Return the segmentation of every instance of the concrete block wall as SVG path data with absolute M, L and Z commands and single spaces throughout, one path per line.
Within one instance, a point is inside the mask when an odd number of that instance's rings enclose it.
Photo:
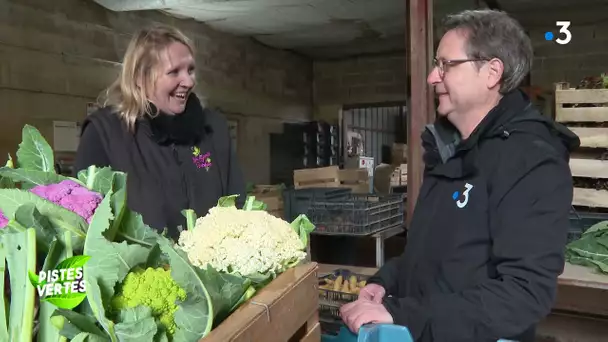
M 598 76 L 602 73 L 608 73 L 608 22 L 583 25 L 572 24 L 570 28 L 572 35 L 571 41 L 565 45 L 558 44 L 554 41 L 545 41 L 544 32 L 551 30 L 551 26 L 535 28 L 529 32 L 534 44 L 535 58 L 531 75 L 533 84 L 551 89 L 554 82 L 566 81 L 575 86 L 586 76 Z M 554 35 L 558 31 L 554 29 Z
M 279 130 L 278 119 L 305 120 L 312 116 L 312 65 L 310 61 L 290 53 L 265 47 L 251 40 L 217 32 L 200 23 L 172 18 L 157 12 L 135 12 L 117 13 L 109 11 L 89 0 L 2 0 L 0 4 L 0 143 L 0 155 L 5 157 L 7 152 L 13 153 L 20 140 L 20 129 L 26 123 L 36 125 L 52 143 L 52 120 L 81 121 L 86 114 L 87 103 L 95 101 L 100 92 L 114 80 L 124 51 L 132 33 L 140 27 L 156 22 L 171 23 L 183 30 L 196 43 L 199 74 L 197 92 L 205 97 L 208 104 L 227 112 L 238 113 L 239 123 L 239 154 L 248 181 L 265 182 L 269 181 L 269 138 L 259 137 L 258 132 L 273 132 Z
M 531 3 L 519 10 L 511 13 L 522 25 L 528 31 L 533 44 L 535 56 L 531 73 L 531 84 L 542 88 L 546 93 L 545 113 L 553 116 L 554 106 L 554 82 L 569 82 L 574 88 L 584 78 L 590 76 L 598 76 L 608 71 L 608 24 L 605 19 L 608 8 L 608 4 L 599 2 L 585 1 L 581 3 L 562 1 L 560 5 L 547 2 Z M 556 25 L 556 21 L 570 21 L 571 41 L 565 45 L 560 45 L 553 40 L 549 41 L 545 40 L 545 32 L 551 31 L 555 38 L 565 36 L 559 33 L 560 28 Z
M 330 121 L 337 120 L 339 110 L 343 104 L 364 104 L 394 101 L 406 101 L 406 62 L 404 53 L 373 56 L 369 56 L 333 61 L 315 61 L 314 66 L 314 83 L 315 117 Z

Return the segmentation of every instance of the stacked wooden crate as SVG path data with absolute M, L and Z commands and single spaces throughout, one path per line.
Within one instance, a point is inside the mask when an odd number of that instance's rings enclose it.
M 343 187 L 352 189 L 353 193 L 369 193 L 369 177 L 366 169 L 340 169 L 335 165 L 330 167 L 315 168 L 294 170 L 294 185 L 295 189 L 311 188 L 316 187 Z
M 403 186 L 407 185 L 407 164 L 401 164 L 396 168 L 391 177 L 391 186 Z
M 253 190 L 248 194 L 263 202 L 267 205 L 267 211 L 271 214 L 279 218 L 284 218 L 284 208 L 282 190 L 282 185 L 256 185 Z
M 565 124 L 581 139 L 581 148 L 571 156 L 570 165 L 574 183 L 574 193 L 573 206 L 602 211 L 608 208 L 608 161 L 604 160 L 608 155 L 608 89 L 574 89 L 567 83 L 557 83 L 555 94 L 556 107 L 555 112 L 555 120 Z
M 317 268 L 317 263 L 306 263 L 287 270 L 255 294 L 253 298 L 246 302 L 199 342 L 282 342 L 286 341 L 301 342 L 317 342 L 321 340 L 321 332 L 319 320 L 319 297 Z
M 408 148 L 407 144 L 399 143 L 393 143 L 393 145 L 391 149 L 391 163 L 394 164 L 403 164 L 407 163 L 407 156 Z

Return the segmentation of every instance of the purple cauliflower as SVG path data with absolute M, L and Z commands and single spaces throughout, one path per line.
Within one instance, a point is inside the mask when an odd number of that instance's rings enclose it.
M 45 199 L 55 203 L 83 217 L 89 224 L 97 207 L 103 199 L 102 195 L 92 191 L 71 180 L 64 180 L 58 183 L 46 185 L 39 185 L 31 189 L 31 192 Z
M 8 219 L 0 209 L 0 229 L 6 227 L 9 221 Z

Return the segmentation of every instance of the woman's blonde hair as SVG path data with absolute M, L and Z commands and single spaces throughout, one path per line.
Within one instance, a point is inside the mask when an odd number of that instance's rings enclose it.
M 129 130 L 133 131 L 137 119 L 148 114 L 155 115 L 159 112 L 153 114 L 147 96 L 153 90 L 155 82 L 158 77 L 158 68 L 161 58 L 161 53 L 171 44 L 176 42 L 181 43 L 188 47 L 193 55 L 195 54 L 194 47 L 191 41 L 181 32 L 176 28 L 164 25 L 156 25 L 142 30 L 134 35 L 129 44 L 126 51 L 119 76 L 102 94 L 99 102 L 102 107 L 111 106 L 126 123 Z

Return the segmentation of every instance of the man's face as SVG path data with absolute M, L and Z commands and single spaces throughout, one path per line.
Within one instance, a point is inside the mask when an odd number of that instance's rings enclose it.
M 488 89 L 488 74 L 485 65 L 479 70 L 474 61 L 466 61 L 472 59 L 467 56 L 466 49 L 467 38 L 462 31 L 450 30 L 443 36 L 438 47 L 436 59 L 443 63 L 443 70 L 436 66 L 427 77 L 427 82 L 434 87 L 435 93 L 438 98 L 439 104 L 437 110 L 438 114 L 446 117 L 453 122 L 464 116 L 478 105 L 487 99 L 490 89 Z

